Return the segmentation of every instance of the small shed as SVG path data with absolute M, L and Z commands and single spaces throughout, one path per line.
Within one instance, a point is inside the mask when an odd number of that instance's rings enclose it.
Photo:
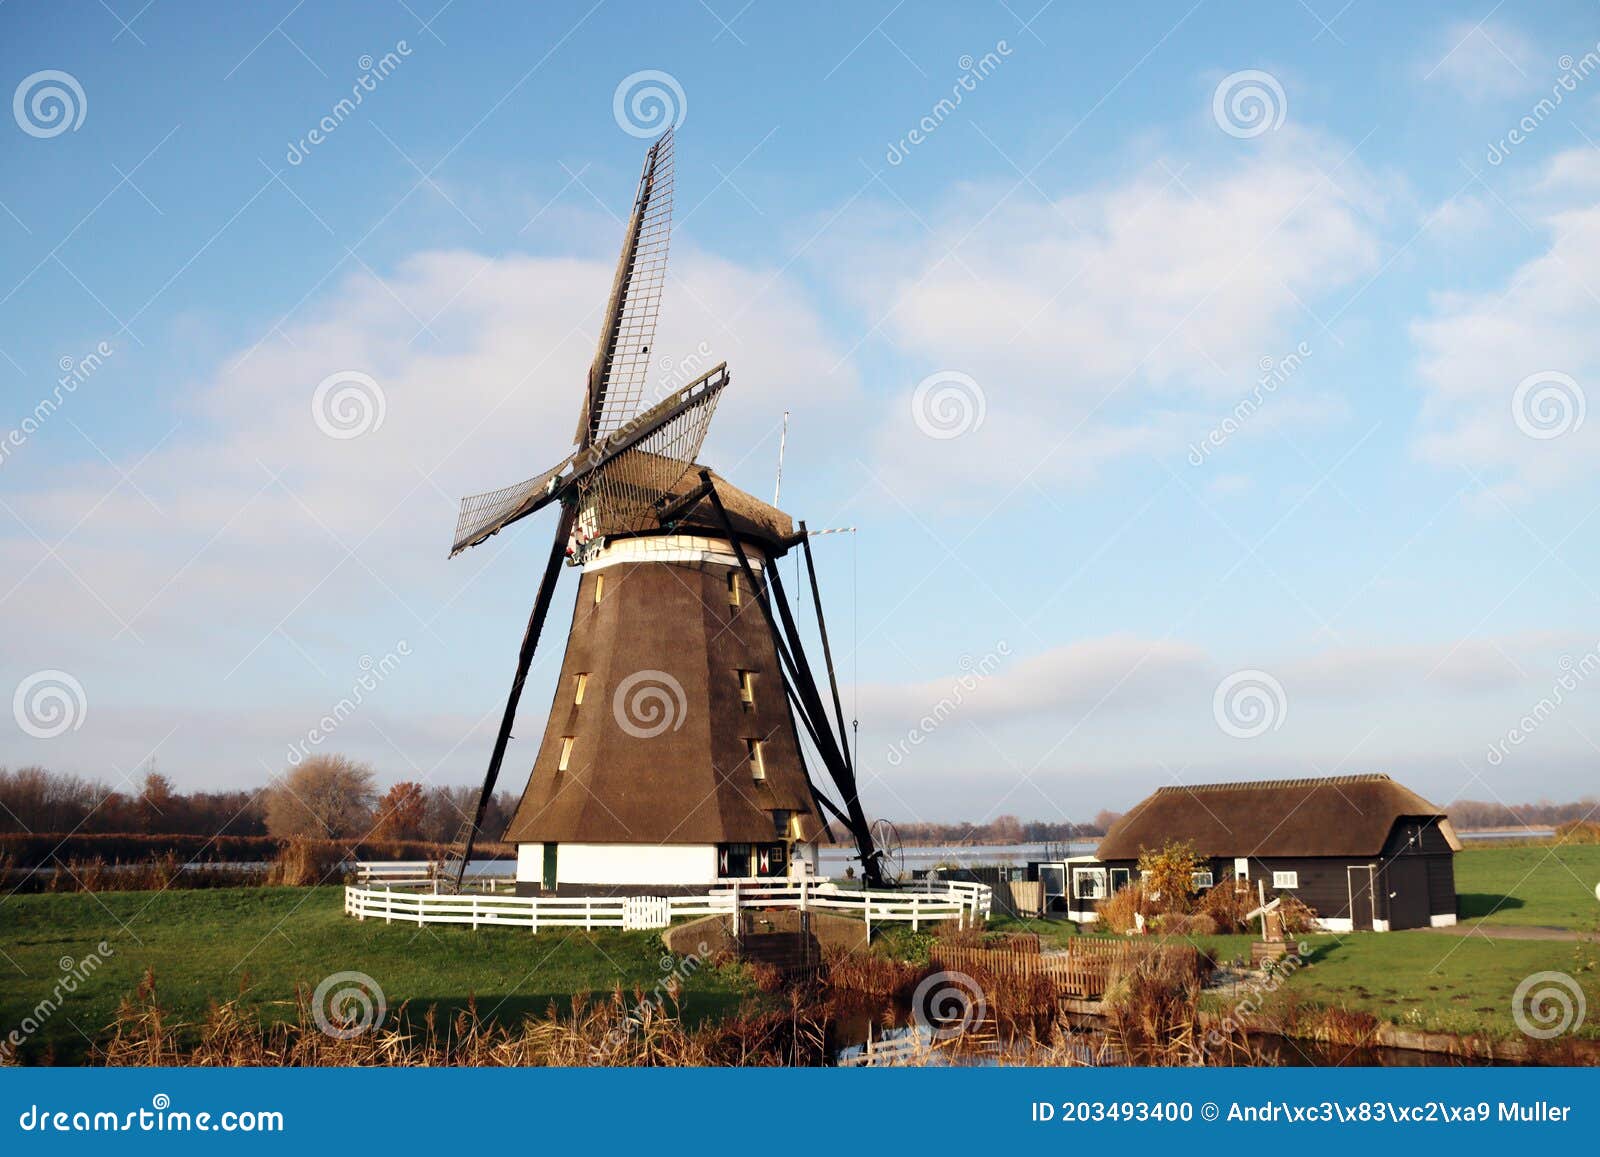
M 1334 931 L 1401 929 L 1455 924 L 1457 915 L 1452 855 L 1462 847 L 1445 812 L 1383 773 L 1331 777 L 1164 787 L 1145 799 L 1112 827 L 1097 849 L 1095 865 L 1072 865 L 1070 907 L 1079 918 L 1093 918 L 1100 901 L 1136 875 L 1139 856 L 1178 840 L 1192 843 L 1200 856 L 1195 885 L 1202 890 L 1227 881 L 1244 880 L 1269 895 L 1295 895 L 1317 912 L 1323 926 Z

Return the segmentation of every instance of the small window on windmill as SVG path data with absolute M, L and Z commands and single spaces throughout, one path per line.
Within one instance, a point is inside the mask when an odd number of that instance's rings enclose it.
M 741 702 L 747 711 L 754 709 L 754 672 L 747 670 L 738 670 L 738 676 Z
M 780 838 L 785 838 L 789 835 L 789 831 L 792 819 L 796 813 L 791 809 L 774 809 L 772 813 L 775 835 Z
M 764 781 L 766 777 L 761 741 L 753 739 L 746 740 L 748 758 L 750 765 L 753 780 L 759 782 Z
M 588 677 L 587 673 L 580 672 L 575 675 L 574 680 L 574 698 L 573 702 L 575 706 L 582 705 L 584 698 Z
M 568 770 L 572 752 L 575 742 L 574 736 L 563 737 L 558 766 L 559 772 Z
M 728 578 L 728 605 L 737 607 L 741 605 L 742 597 L 742 575 L 737 571 L 730 571 Z
M 595 576 L 595 581 L 593 589 L 593 600 L 595 604 L 599 604 L 602 600 L 604 587 L 605 574 L 599 574 Z

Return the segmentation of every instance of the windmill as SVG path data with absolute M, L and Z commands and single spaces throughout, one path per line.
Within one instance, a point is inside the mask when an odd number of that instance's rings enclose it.
M 582 398 L 573 451 L 527 481 L 462 500 L 451 556 L 548 507 L 558 507 L 554 537 L 518 654 L 515 672 L 476 807 L 448 856 L 442 878 L 459 889 L 502 769 L 524 686 L 564 562 L 583 571 L 555 700 L 530 779 L 505 837 L 518 846 L 518 889 L 547 890 L 567 885 L 663 888 L 743 875 L 783 875 L 796 856 L 812 857 L 832 815 L 853 835 L 868 883 L 891 882 L 859 801 L 808 536 L 783 513 L 723 481 L 695 462 L 719 398 L 731 379 L 724 362 L 647 405 L 646 384 L 666 272 L 673 197 L 673 135 L 669 129 L 647 152 Z M 803 547 L 831 691 L 831 718 L 773 562 L 796 546 Z M 799 744 L 802 727 L 842 802 L 836 803 L 812 781 Z

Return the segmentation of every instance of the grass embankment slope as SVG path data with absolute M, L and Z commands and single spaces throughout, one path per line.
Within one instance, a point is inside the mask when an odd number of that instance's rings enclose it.
M 154 970 L 160 1002 L 180 1021 L 193 1022 L 210 1004 L 236 997 L 266 1020 L 295 1020 L 295 985 L 313 986 L 334 972 L 360 971 L 379 983 L 391 1011 L 409 1000 L 409 1016 L 419 1016 L 430 1005 L 449 1012 L 475 997 L 480 1013 L 506 1022 L 544 1013 L 553 999 L 564 1009 L 572 993 L 655 988 L 670 968 L 657 933 L 560 929 L 534 934 L 524 930 L 390 925 L 345 917 L 339 887 L 323 887 L 11 896 L 0 905 L 0 1039 L 19 1025 L 57 988 L 64 958 L 81 962 L 104 940 L 113 952 L 17 1052 L 23 1061 L 79 1062 L 112 1022 L 120 999 L 135 989 L 146 969 Z M 688 976 L 681 1012 L 690 1023 L 732 1012 L 749 991 L 738 970 L 703 967 Z

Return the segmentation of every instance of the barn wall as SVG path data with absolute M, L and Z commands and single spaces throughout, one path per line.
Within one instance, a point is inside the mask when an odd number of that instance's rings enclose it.
M 1457 923 L 1457 900 L 1452 855 L 1446 854 L 1426 857 L 1427 866 L 1430 921 L 1431 926 L 1448 926 Z

